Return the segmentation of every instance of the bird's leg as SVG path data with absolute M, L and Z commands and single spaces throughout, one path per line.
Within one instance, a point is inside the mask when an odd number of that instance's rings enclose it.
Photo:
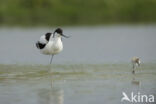
M 53 57 L 54 55 L 51 56 L 50 64 L 52 64 Z
M 50 70 L 49 70 L 51 82 L 51 89 L 52 87 L 52 68 L 51 70 L 52 66 L 52 62 L 53 58 L 54 55 L 51 56 L 50 65 Z
M 135 65 L 133 63 L 133 69 L 132 74 L 135 74 Z

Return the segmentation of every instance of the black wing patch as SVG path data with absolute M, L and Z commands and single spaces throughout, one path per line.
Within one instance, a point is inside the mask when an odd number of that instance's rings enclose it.
M 45 34 L 45 38 L 48 42 L 52 33 L 47 33 Z
M 38 43 L 37 41 L 36 46 L 38 49 L 42 49 L 47 45 L 39 42 Z

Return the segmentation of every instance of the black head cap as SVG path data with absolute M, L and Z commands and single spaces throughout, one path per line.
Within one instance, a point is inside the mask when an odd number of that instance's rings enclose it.
M 57 33 L 62 34 L 63 32 L 64 31 L 60 28 L 58 28 L 54 31 Z

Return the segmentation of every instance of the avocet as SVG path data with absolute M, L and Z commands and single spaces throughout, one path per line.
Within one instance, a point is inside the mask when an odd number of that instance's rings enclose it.
M 133 57 L 131 60 L 133 70 L 132 73 L 135 74 L 135 68 L 138 66 L 140 66 L 141 62 L 139 58 L 137 57 Z
M 40 51 L 42 53 L 46 55 L 50 55 L 52 56 L 51 58 L 50 65 L 52 62 L 53 56 L 59 53 L 63 50 L 63 46 L 62 39 L 61 40 L 62 36 L 66 38 L 68 38 L 70 37 L 63 34 L 63 30 L 61 28 L 57 28 L 53 33 L 46 33 L 46 34 L 41 36 L 39 40 L 36 44 L 36 46 Z

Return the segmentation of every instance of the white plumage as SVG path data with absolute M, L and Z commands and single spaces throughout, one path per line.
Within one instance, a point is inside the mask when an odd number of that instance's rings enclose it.
M 42 35 L 39 40 L 40 44 L 41 43 L 47 44 L 49 42 L 45 39 L 45 35 Z
M 41 49 L 41 52 L 44 54 L 50 55 L 54 55 L 60 53 L 63 49 L 63 44 L 61 40 L 61 36 L 60 36 L 53 38 L 52 39 L 52 35 L 49 41 L 49 43 L 48 41 L 45 47 L 46 48 Z

